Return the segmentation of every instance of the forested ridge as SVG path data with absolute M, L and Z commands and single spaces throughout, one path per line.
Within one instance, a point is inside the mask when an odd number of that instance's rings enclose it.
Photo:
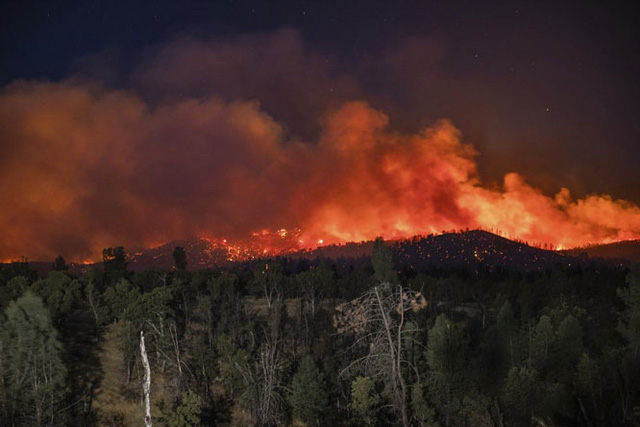
M 231 267 L 190 271 L 184 249 L 175 248 L 173 269 L 130 272 L 123 247 L 104 249 L 103 264 L 83 273 L 73 272 L 61 257 L 45 277 L 38 277 L 25 260 L 0 267 L 0 424 L 9 426 L 90 425 L 143 425 L 144 415 L 140 337 L 143 330 L 151 372 L 151 412 L 153 425 L 180 426 L 196 425 L 475 426 L 601 426 L 640 425 L 640 268 L 597 262 L 556 266 L 532 271 L 481 266 L 418 269 L 394 264 L 390 248 L 380 239 L 374 242 L 371 258 L 351 263 L 344 260 L 275 258 L 235 264 Z

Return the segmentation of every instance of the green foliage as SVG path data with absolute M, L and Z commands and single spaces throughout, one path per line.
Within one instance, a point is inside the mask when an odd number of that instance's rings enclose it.
M 130 318 L 139 323 L 151 323 L 160 322 L 168 318 L 173 317 L 174 313 L 170 305 L 172 298 L 172 293 L 170 287 L 157 287 L 153 291 L 142 294 L 137 301 L 131 301 L 130 310 Z
M 297 289 L 298 293 L 304 298 L 308 300 L 314 299 L 319 300 L 324 295 L 330 293 L 332 285 L 335 281 L 334 272 L 324 264 L 320 264 L 319 266 L 310 268 L 309 270 L 302 272 L 296 275 Z
M 254 270 L 252 293 L 259 295 L 263 295 L 266 299 L 269 306 L 273 304 L 276 299 L 281 299 L 284 295 L 284 291 L 286 286 L 284 272 L 282 266 L 279 262 L 274 262 L 266 261 L 258 264 Z
M 162 421 L 164 422 L 167 427 L 187 427 L 200 425 L 201 421 L 202 405 L 202 400 L 199 395 L 191 391 L 187 391 L 182 393 L 178 402 L 172 409 L 164 412 Z
M 399 284 L 399 279 L 397 273 L 394 269 L 391 249 L 387 246 L 382 237 L 378 237 L 374 242 L 372 252 L 372 262 L 376 280 L 381 283 L 388 282 L 394 284 Z
M 60 321 L 81 299 L 81 286 L 78 280 L 70 278 L 65 272 L 59 271 L 51 271 L 46 279 L 41 279 L 35 282 L 31 286 L 31 290 L 43 299 L 44 303 L 51 312 L 55 321 Z
M 597 386 L 598 378 L 598 367 L 594 360 L 587 354 L 583 353 L 580 358 L 577 367 L 577 373 L 576 384 L 579 390 L 586 394 L 587 393 L 593 393 Z
M 118 319 L 132 319 L 138 312 L 137 307 L 140 297 L 140 293 L 130 282 L 123 278 L 124 279 L 119 280 L 115 286 L 107 288 L 104 294 L 104 300 L 108 305 L 113 316 Z
M 27 259 L 23 257 L 20 261 L 14 261 L 8 264 L 0 265 L 0 287 L 5 284 L 11 279 L 15 277 L 20 276 L 26 278 L 29 283 L 37 280 L 38 276 L 37 272 L 31 267 Z
M 375 425 L 376 413 L 381 400 L 379 395 L 375 389 L 375 382 L 369 377 L 363 377 L 359 376 L 352 381 L 351 386 L 351 400 L 350 407 L 356 418 L 361 421 L 364 425 L 369 426 Z
M 89 278 L 84 285 L 84 299 L 86 304 L 89 308 L 94 319 L 95 325 L 95 329 L 97 334 L 108 321 L 109 309 L 106 304 L 95 280 Z
M 629 345 L 629 353 L 633 353 L 640 358 L 640 264 L 637 264 L 628 274 L 626 278 L 627 287 L 618 289 L 617 294 L 624 303 L 627 308 L 621 313 L 618 327 L 618 331 Z
M 107 248 L 103 249 L 103 264 L 105 276 L 108 283 L 114 284 L 126 277 L 127 269 L 126 256 L 124 247 L 119 246 L 117 247 Z
M 555 342 L 555 335 L 550 317 L 546 315 L 542 315 L 539 320 L 535 328 L 532 339 L 532 350 L 534 362 L 537 366 L 542 366 L 546 361 L 550 351 Z
M 509 361 L 509 366 L 513 367 L 517 366 L 520 360 L 518 336 L 519 331 L 519 327 L 511 304 L 507 299 L 501 307 L 496 319 L 496 325 L 498 333 L 502 346 L 505 359 Z
M 620 314 L 617 330 L 626 342 L 621 352 L 619 362 L 622 381 L 623 395 L 627 403 L 628 408 L 625 412 L 625 422 L 632 425 L 640 425 L 640 389 L 638 385 L 640 381 L 640 264 L 636 264 L 626 276 L 627 287 L 618 289 L 617 294 L 622 300 L 626 307 Z
M 442 314 L 436 318 L 434 326 L 429 330 L 426 354 L 427 362 L 438 381 L 446 381 L 460 369 L 464 362 L 464 353 L 466 345 L 464 333 L 460 326 L 448 319 L 446 315 Z
M 429 403 L 425 397 L 422 383 L 416 382 L 411 388 L 411 406 L 414 422 L 420 426 L 436 426 L 437 424 L 435 420 L 436 414 L 435 410 Z
M 29 281 L 27 277 L 23 276 L 15 276 L 10 279 L 5 286 L 0 287 L 0 308 L 5 308 L 10 302 L 15 300 L 21 296 L 29 287 Z
M 532 404 L 533 404 L 535 416 L 550 419 L 554 417 L 571 417 L 574 408 L 575 398 L 567 392 L 567 387 L 565 384 L 551 380 L 543 381 L 539 379 L 536 388 Z
M 462 425 L 478 427 L 485 426 L 489 427 L 495 425 L 492 421 L 489 409 L 491 405 L 491 400 L 485 396 L 481 395 L 476 395 L 472 397 L 466 394 L 462 400 L 460 409 L 457 417 Z
M 575 366 L 584 349 L 582 337 L 583 335 L 582 329 L 576 318 L 571 315 L 567 315 L 563 320 L 558 327 L 557 335 L 557 339 L 554 351 L 554 360 L 556 364 L 556 369 L 567 371 L 571 371 Z
M 246 350 L 239 348 L 229 336 L 220 334 L 216 340 L 216 349 L 219 353 L 218 362 L 218 370 L 219 374 L 217 381 L 223 385 L 228 395 L 233 398 L 240 394 L 244 388 L 245 384 L 242 369 L 247 365 L 249 358 Z
M 466 337 L 462 328 L 450 320 L 442 313 L 437 318 L 435 324 L 429 331 L 427 344 L 426 359 L 430 369 L 430 375 L 435 385 L 434 394 L 434 401 L 444 414 L 447 425 L 454 411 L 455 401 L 454 390 L 459 388 L 465 362 Z
M 61 421 L 59 413 L 66 394 L 65 385 L 66 370 L 61 360 L 62 345 L 57 337 L 57 332 L 53 326 L 50 314 L 39 297 L 28 291 L 16 301 L 11 303 L 5 311 L 0 330 L 0 363 L 4 393 L 4 411 L 6 425 L 59 425 Z
M 178 359 L 171 354 L 172 339 L 176 338 L 177 332 L 174 324 L 170 319 L 174 314 L 170 306 L 172 295 L 170 287 L 158 287 L 149 292 L 141 294 L 138 289 L 125 279 L 121 279 L 114 287 L 109 287 L 104 294 L 104 299 L 110 307 L 112 315 L 118 320 L 117 331 L 119 342 L 119 347 L 124 357 L 127 368 L 127 378 L 130 379 L 137 355 L 138 335 L 142 328 L 149 338 L 149 345 L 155 349 L 157 354 L 162 355 L 162 367 L 167 361 L 180 370 Z
M 311 356 L 307 356 L 303 358 L 291 384 L 291 393 L 288 398 L 294 418 L 301 420 L 308 424 L 316 425 L 320 425 L 320 421 L 323 414 L 327 409 L 328 405 L 328 396 L 323 376 L 320 370 Z
M 214 349 L 214 330 L 211 297 L 202 295 L 196 300 L 191 317 L 191 321 L 186 325 L 182 347 L 187 357 L 185 359 L 189 367 L 189 371 L 193 373 L 193 379 L 200 387 L 204 388 L 208 387 L 215 375 L 217 362 Z
M 515 367 L 510 369 L 505 383 L 503 388 L 502 397 L 505 412 L 509 420 L 513 422 L 517 425 L 529 425 L 533 415 L 533 405 L 536 400 L 537 380 L 536 382 L 537 372 L 533 369 L 522 367 Z
M 97 269 L 76 279 L 67 271 L 54 271 L 43 279 L 17 274 L 21 269 L 0 265 L 0 307 L 18 298 L 26 291 L 37 292 L 19 299 L 21 309 L 6 309 L 0 328 L 0 425 L 37 425 L 33 384 L 16 375 L 16 366 L 29 377 L 41 372 L 24 366 L 42 366 L 43 357 L 52 358 L 54 393 L 45 394 L 41 414 L 55 414 L 52 424 L 117 424 L 119 412 L 103 402 L 124 402 L 123 424 L 136 424 L 126 413 L 139 411 L 139 331 L 144 328 L 152 371 L 152 397 L 172 402 L 161 412 L 154 407 L 154 418 L 163 425 L 270 425 L 290 420 L 296 425 L 389 425 L 402 423 L 399 414 L 407 414 L 409 425 L 529 425 L 531 421 L 552 425 L 636 425 L 640 414 L 640 268 L 618 267 L 559 267 L 546 272 L 472 271 L 438 269 L 395 273 L 388 248 L 380 239 L 372 256 L 376 277 L 372 281 L 370 260 L 314 262 L 280 259 L 205 271 L 147 271 L 127 274 L 124 250 L 106 251 L 106 274 Z M 427 309 L 413 311 L 410 294 L 377 284 L 380 280 L 395 281 L 420 291 L 430 300 Z M 52 311 L 62 338 L 58 340 L 49 313 L 48 323 L 35 320 Z M 331 319 L 339 326 L 341 318 L 353 333 L 336 334 Z M 322 369 L 309 357 L 299 359 L 305 353 L 323 361 Z M 90 333 L 95 319 L 97 340 Z M 47 351 L 20 350 L 39 346 Z M 92 380 L 82 379 L 84 369 Z

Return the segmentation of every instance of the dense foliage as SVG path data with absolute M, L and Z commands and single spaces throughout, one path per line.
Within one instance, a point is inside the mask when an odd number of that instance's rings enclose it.
M 143 416 L 139 338 L 143 330 L 152 373 L 152 415 L 155 425 L 359 425 L 472 426 L 539 425 L 599 426 L 640 425 L 640 266 L 630 269 L 615 265 L 559 266 L 539 273 L 485 268 L 395 272 L 385 243 L 376 240 L 369 262 L 276 259 L 250 262 L 227 269 L 188 271 L 184 249 L 174 251 L 176 267 L 170 271 L 128 272 L 123 247 L 104 249 L 102 266 L 83 272 L 74 271 L 60 257 L 46 277 L 38 278 L 25 262 L 3 266 L 0 275 L 0 425 L 140 425 Z

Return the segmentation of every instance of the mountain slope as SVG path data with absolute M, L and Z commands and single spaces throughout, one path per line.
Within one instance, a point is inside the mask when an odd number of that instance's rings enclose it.
M 476 268 L 482 265 L 492 267 L 502 267 L 526 271 L 548 268 L 558 263 L 569 264 L 574 259 L 554 251 L 540 249 L 507 239 L 485 231 L 474 230 L 458 233 L 448 233 L 440 235 L 420 236 L 405 240 L 389 241 L 391 247 L 396 268 L 406 268 L 420 270 L 431 267 L 454 268 Z M 301 251 L 289 255 L 295 258 L 313 259 L 319 257 L 336 258 L 354 258 L 370 256 L 373 242 L 369 242 L 351 243 L 344 245 L 332 245 L 309 251 Z
M 585 252 L 590 256 L 613 257 L 628 257 L 632 260 L 640 260 L 640 241 L 626 242 L 563 252 L 538 249 L 485 231 L 475 230 L 458 233 L 448 233 L 440 235 L 419 236 L 405 240 L 388 241 L 393 253 L 394 263 L 398 269 L 455 268 L 501 267 L 524 271 L 545 269 L 558 263 L 569 264 L 585 259 Z M 297 238 L 284 235 L 261 233 L 241 242 L 228 242 L 224 239 L 209 239 L 197 238 L 178 240 L 153 248 L 134 251 L 127 256 L 129 269 L 135 271 L 154 269 L 171 269 L 174 265 L 173 252 L 177 245 L 185 249 L 189 270 L 220 267 L 249 260 L 279 256 L 301 259 L 329 258 L 334 260 L 343 259 L 347 265 L 353 265 L 356 259 L 362 262 L 371 255 L 373 241 L 368 241 L 318 247 L 312 250 L 301 250 L 296 246 Z M 75 267 L 88 268 L 84 265 Z M 47 268 L 52 264 L 46 263 Z
M 523 243 L 510 240 L 488 232 L 479 230 L 457 233 L 450 233 L 397 242 L 394 246 L 394 261 L 401 267 L 407 267 L 417 269 L 429 266 L 444 267 L 463 267 L 475 269 L 481 265 L 492 267 L 502 267 L 526 271 L 544 269 L 559 263 L 571 263 L 572 259 L 555 251 L 534 248 Z
M 621 260 L 625 260 L 631 263 L 640 263 L 640 240 L 630 240 L 606 244 L 598 245 L 594 245 L 582 248 L 578 248 L 562 251 L 564 253 L 568 255 L 582 257 L 587 256 L 590 258 L 600 258 Z

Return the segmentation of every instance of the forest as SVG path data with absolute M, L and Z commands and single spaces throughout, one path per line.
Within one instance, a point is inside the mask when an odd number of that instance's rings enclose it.
M 159 426 L 231 425 L 244 426 L 609 426 L 640 425 L 640 266 L 629 267 L 602 261 L 581 265 L 559 265 L 539 271 L 484 267 L 396 270 L 389 246 L 380 238 L 374 242 L 371 256 L 362 261 L 278 258 L 240 262 L 225 268 L 191 270 L 183 247 L 175 247 L 173 269 L 130 272 L 124 247 L 105 248 L 102 262 L 85 271 L 74 270 L 59 256 L 48 275 L 38 275 L 26 261 L 2 265 L 0 272 L 0 424 L 8 426 L 124 426 L 144 424 L 142 332 L 150 367 L 151 422 Z

